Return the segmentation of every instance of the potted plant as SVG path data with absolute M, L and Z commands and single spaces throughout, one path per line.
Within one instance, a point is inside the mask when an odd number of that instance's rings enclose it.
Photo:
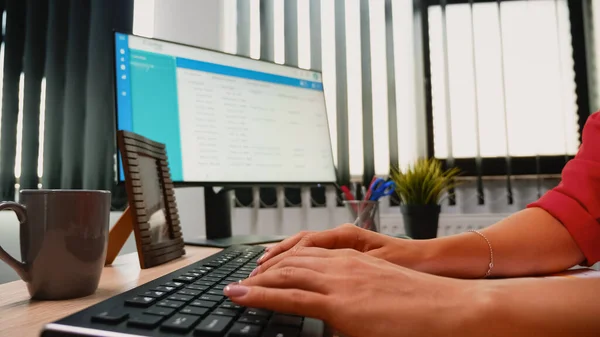
M 437 237 L 439 217 L 441 209 L 440 203 L 449 190 L 456 186 L 455 178 L 461 171 L 457 168 L 453 168 L 444 170 L 440 161 L 434 158 L 428 159 L 418 159 L 414 165 L 411 165 L 403 172 L 396 167 L 391 167 L 390 178 L 395 182 L 396 187 L 395 191 L 399 197 L 401 202 L 400 208 L 402 214 L 407 235 L 414 239 L 428 239 Z

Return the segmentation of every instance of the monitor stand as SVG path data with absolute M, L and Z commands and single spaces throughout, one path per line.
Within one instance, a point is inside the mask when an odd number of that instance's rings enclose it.
M 225 248 L 234 245 L 251 245 L 278 242 L 286 238 L 286 236 L 278 236 L 274 235 L 266 236 L 253 235 L 235 236 L 232 235 L 231 217 L 231 200 L 226 189 L 216 192 L 210 187 L 204 187 L 205 200 L 206 238 L 196 238 L 184 239 L 185 244 L 199 246 Z

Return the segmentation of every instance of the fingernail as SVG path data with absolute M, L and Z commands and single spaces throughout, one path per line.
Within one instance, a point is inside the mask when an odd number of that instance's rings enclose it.
M 237 284 L 231 284 L 227 286 L 226 286 L 223 291 L 226 296 L 231 297 L 238 297 L 246 295 L 248 293 L 249 289 L 248 287 Z
M 257 267 L 250 273 L 249 277 L 253 277 L 254 276 L 258 273 L 259 269 L 259 267 Z
M 257 261 L 258 264 L 262 263 L 265 259 L 265 258 L 268 254 L 266 253 L 262 255 Z
M 272 247 L 266 247 L 265 250 L 265 254 L 267 251 L 268 253 L 271 248 Z

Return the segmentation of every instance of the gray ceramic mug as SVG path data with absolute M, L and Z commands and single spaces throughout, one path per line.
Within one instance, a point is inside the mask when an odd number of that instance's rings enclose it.
M 111 196 L 110 191 L 82 190 L 21 190 L 19 199 L 20 203 L 10 202 L 0 202 L 0 210 L 11 210 L 15 212 L 20 223 L 21 263 L 0 247 L 0 258 L 15 270 L 26 283 L 32 299 L 49 300 L 56 300 L 80 297 L 94 293 L 98 286 L 106 256 L 108 239 Z

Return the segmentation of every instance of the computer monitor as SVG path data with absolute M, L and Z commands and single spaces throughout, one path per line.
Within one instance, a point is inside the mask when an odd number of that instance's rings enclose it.
M 231 232 L 230 200 L 226 193 L 214 191 L 213 187 L 232 187 L 258 185 L 299 185 L 334 184 L 336 179 L 321 73 L 314 71 L 301 69 L 177 43 L 120 33 L 114 33 L 117 128 L 137 133 L 166 145 L 172 178 L 175 184 L 205 186 L 206 239 L 185 238 L 186 243 L 215 246 L 275 241 L 282 238 L 232 237 Z M 119 180 L 124 180 L 119 158 Z

